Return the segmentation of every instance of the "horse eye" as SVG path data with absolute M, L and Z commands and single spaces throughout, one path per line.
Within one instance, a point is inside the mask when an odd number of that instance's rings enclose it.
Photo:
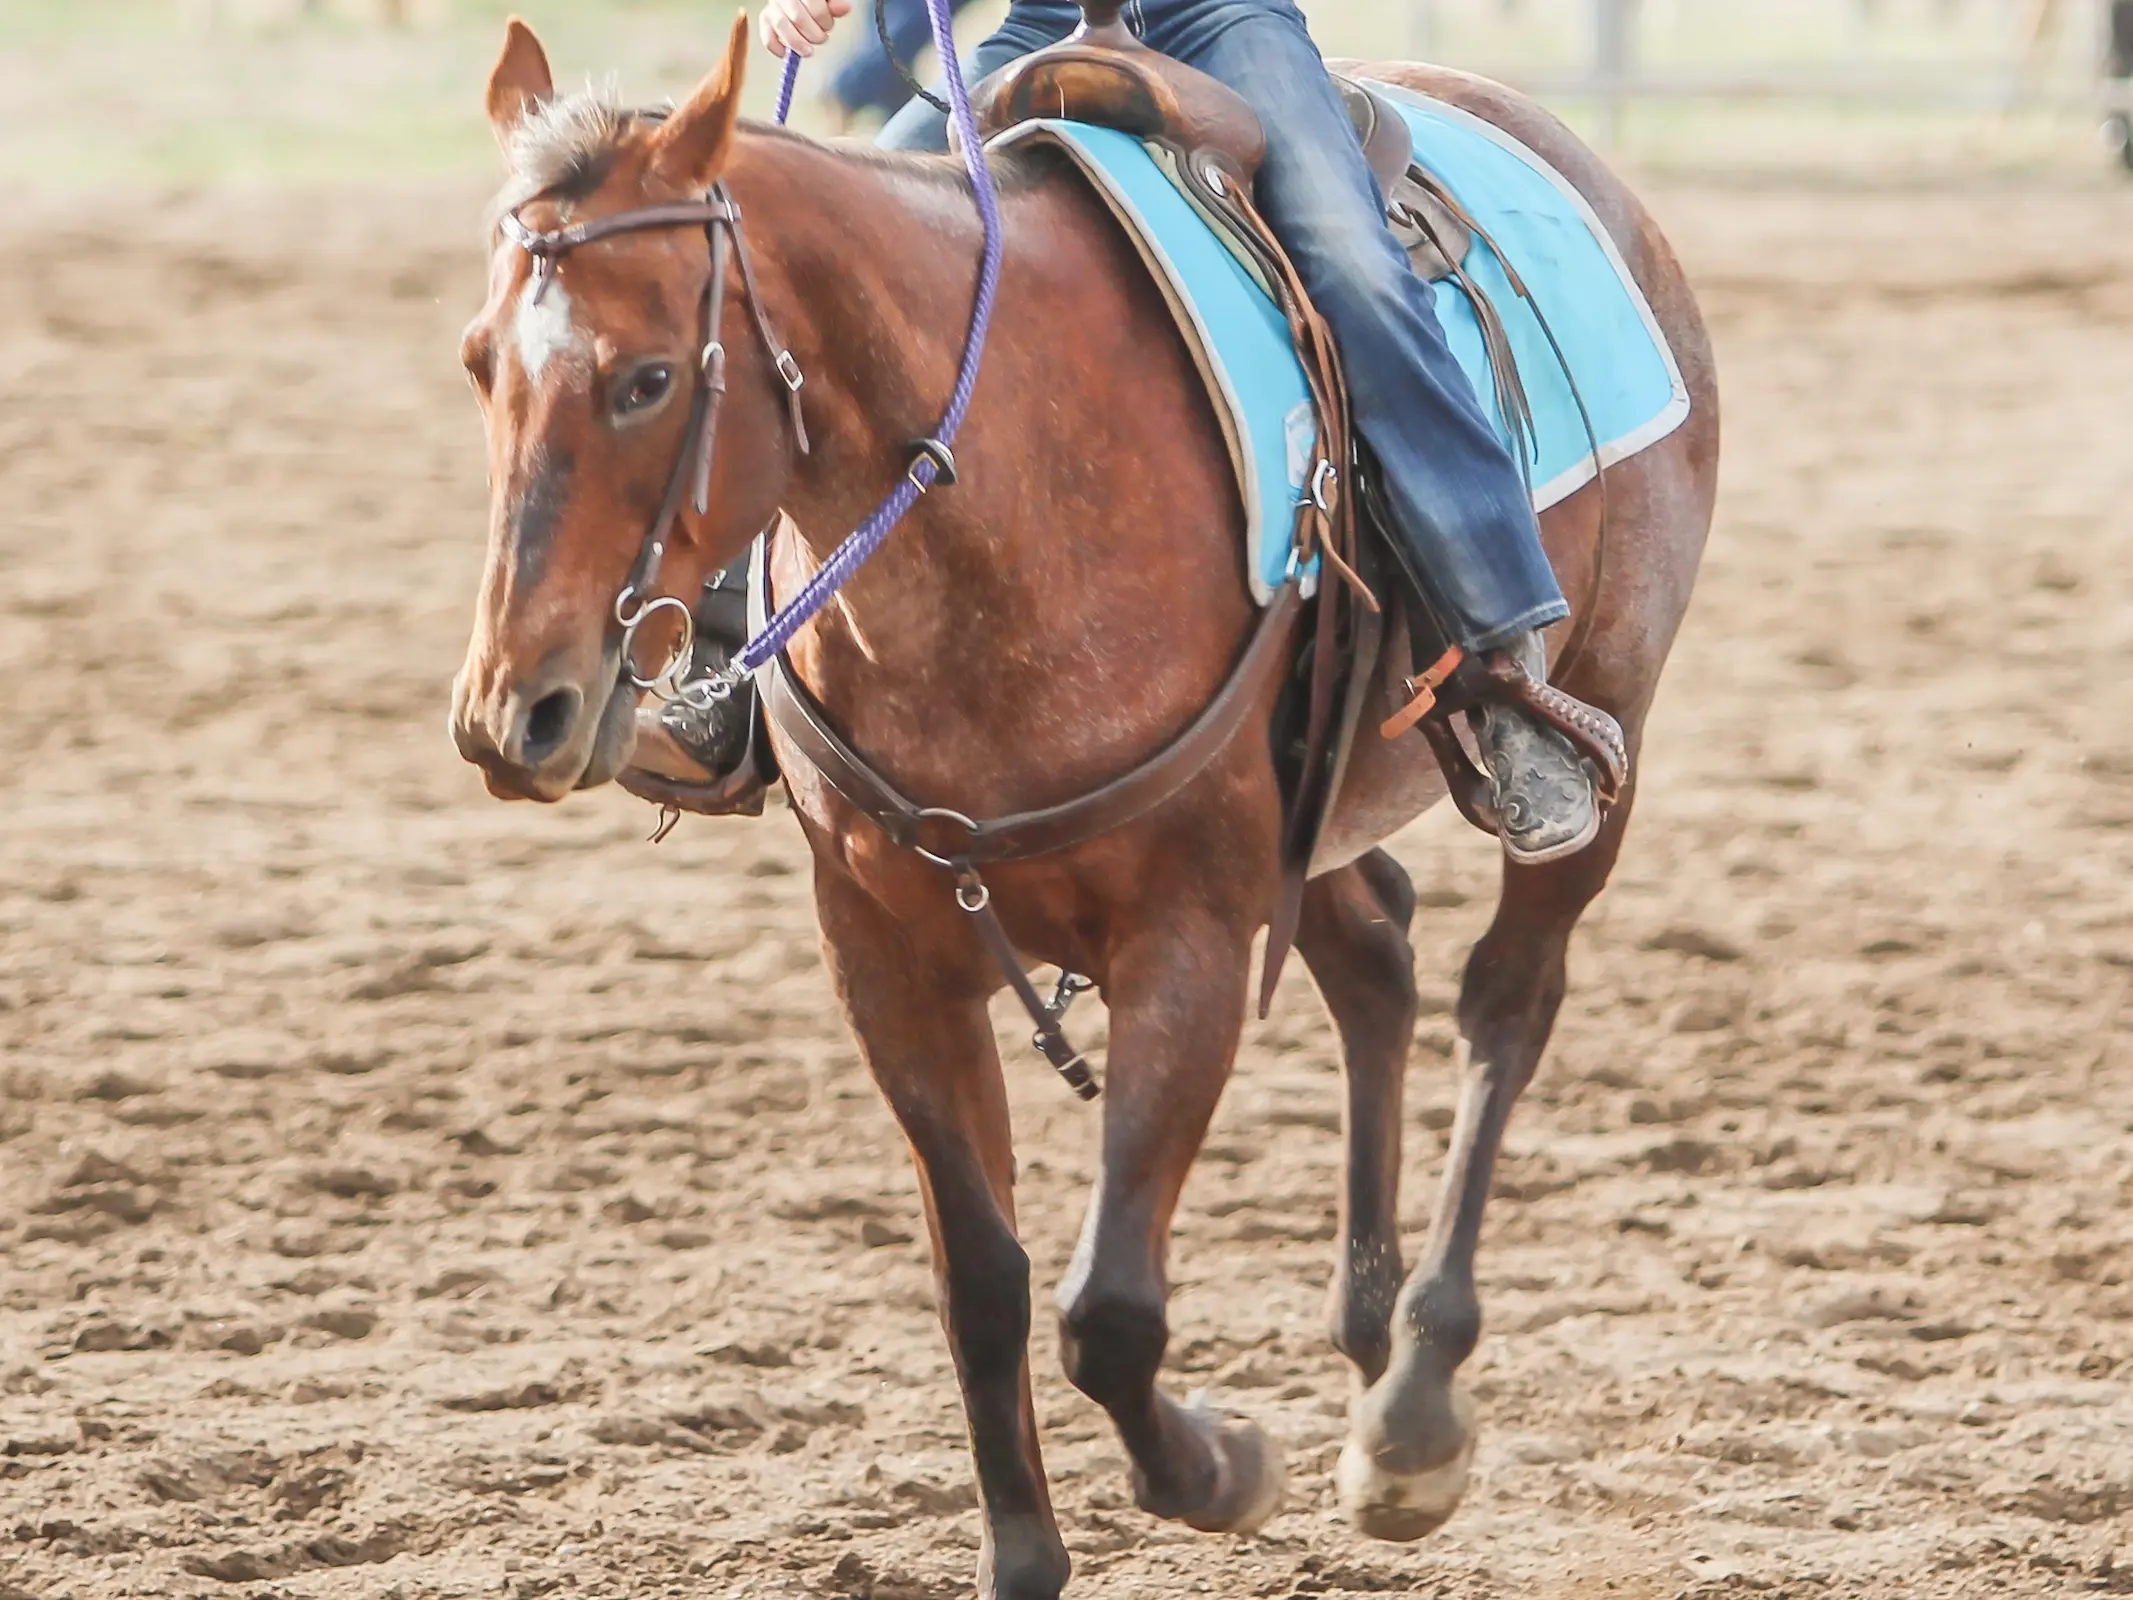
M 662 362 L 638 367 L 627 375 L 616 391 L 612 403 L 613 414 L 620 417 L 643 411 L 657 404 L 667 396 L 672 383 L 672 368 Z

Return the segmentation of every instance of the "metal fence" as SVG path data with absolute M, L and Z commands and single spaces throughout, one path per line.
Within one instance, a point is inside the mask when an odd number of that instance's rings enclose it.
M 1641 117 L 1702 125 L 1715 113 L 1753 112 L 1904 119 L 1941 128 L 2014 119 L 2100 120 L 2100 108 L 2125 92 L 2104 74 L 2112 0 L 1316 0 L 1304 0 L 1316 29 L 1353 54 L 1403 54 L 1479 70 L 1579 111 L 1592 132 L 1612 143 L 1632 107 L 1663 107 Z
M 2095 101 L 2110 30 L 2110 0 L 1409 0 L 1409 45 L 1417 56 L 1474 64 L 1534 87 L 1615 103 L 1646 99 L 1725 99 L 1780 98 L 1989 109 Z

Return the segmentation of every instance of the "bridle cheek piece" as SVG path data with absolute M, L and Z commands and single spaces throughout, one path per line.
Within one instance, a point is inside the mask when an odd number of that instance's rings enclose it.
M 684 699 L 697 687 L 680 682 L 694 651 L 694 620 L 689 605 L 673 595 L 654 595 L 668 543 L 685 498 L 699 517 L 706 513 L 720 411 L 726 391 L 727 353 L 721 337 L 730 259 L 738 263 L 743 298 L 751 313 L 755 332 L 783 387 L 795 449 L 804 456 L 810 448 L 800 397 L 805 380 L 797 361 L 774 329 L 758 291 L 739 207 L 722 180 L 712 184 L 702 200 L 663 203 L 596 218 L 545 232 L 527 227 L 514 207 L 499 218 L 502 235 L 531 258 L 535 277 L 531 298 L 536 306 L 544 298 L 565 255 L 582 246 L 625 233 L 701 225 L 710 250 L 710 270 L 703 302 L 703 340 L 682 443 L 657 512 L 611 612 L 621 631 L 621 670 L 632 686 L 667 701 Z M 680 639 L 663 667 L 650 677 L 639 676 L 634 663 L 633 640 L 645 621 L 666 610 L 680 617 Z

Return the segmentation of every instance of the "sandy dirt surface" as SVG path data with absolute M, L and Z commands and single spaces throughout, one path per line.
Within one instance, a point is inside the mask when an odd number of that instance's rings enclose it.
M 951 1596 L 966 1593 L 977 1537 L 961 1430 L 902 1144 L 856 1065 L 819 971 L 800 835 L 782 812 L 642 842 L 653 813 L 612 790 L 545 810 L 489 802 L 442 729 L 478 566 L 484 503 L 476 417 L 453 361 L 478 286 L 477 193 L 443 188 L 16 207 L 0 226 L 0 1563 L 4 1597 Z M 1286 1443 L 1293 1496 L 1258 1540 L 1207 1539 L 1137 1514 L 1106 1421 L 1061 1380 L 1047 1317 L 1035 1343 L 1039 1409 L 1080 1596 L 1939 1596 L 2133 1593 L 2133 722 L 2123 700 L 2133 645 L 2133 194 L 2071 185 L 2052 193 L 1662 191 L 1657 200 L 1707 295 L 1728 399 L 1726 492 L 1703 583 L 1654 722 L 1640 816 L 1615 883 L 1582 928 L 1558 1042 L 1514 1126 L 1482 1261 L 1489 1330 L 1472 1368 L 1486 1427 L 1470 1501 L 1444 1534 L 1411 1549 L 1364 1542 L 1331 1505 L 1348 1376 L 1321 1333 L 1338 1157 L 1334 1042 L 1300 971 L 1249 1043 L 1179 1222 L 1172 1384 L 1211 1387 Z M 1493 896 L 1493 850 L 1445 816 L 1394 842 L 1424 892 L 1407 1217 L 1421 1228 L 1449 1115 L 1452 984 Z M 1062 1271 L 1091 1171 L 1093 1120 L 1024 1049 L 1004 1008 L 1030 1245 L 1046 1292 Z

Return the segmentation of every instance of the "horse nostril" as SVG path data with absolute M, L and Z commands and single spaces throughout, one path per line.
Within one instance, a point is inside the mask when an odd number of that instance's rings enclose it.
M 570 736 L 582 699 L 579 689 L 567 686 L 552 691 L 533 704 L 527 713 L 521 745 L 521 759 L 528 768 L 536 768 L 563 746 Z

